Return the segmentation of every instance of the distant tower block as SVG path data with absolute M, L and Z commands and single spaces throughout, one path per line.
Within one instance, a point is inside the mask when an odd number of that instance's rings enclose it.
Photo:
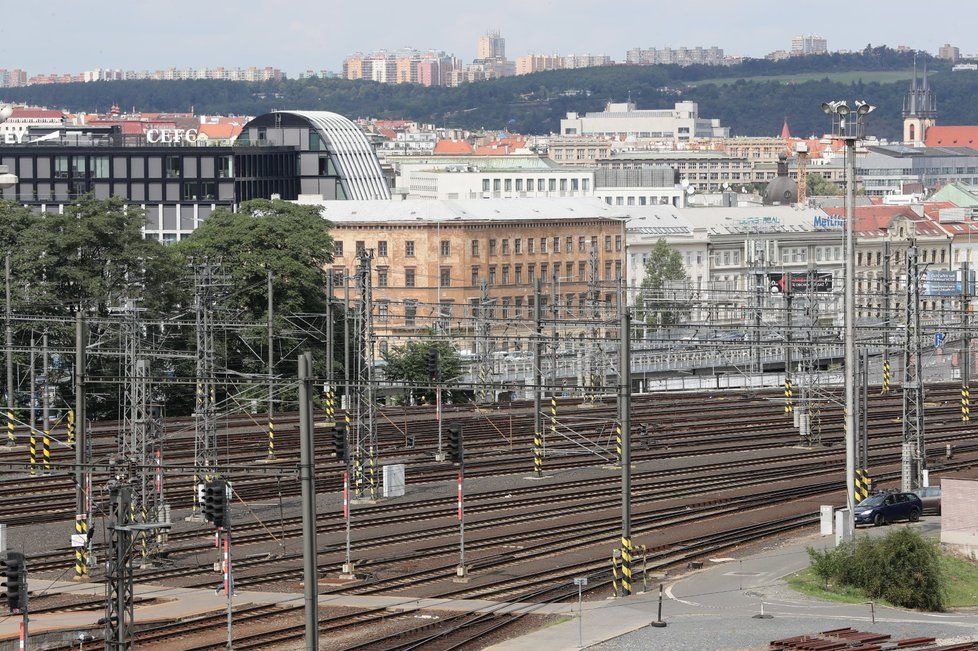
M 937 113 L 936 96 L 929 85 L 926 63 L 925 62 L 922 79 L 919 80 L 915 62 L 912 82 L 905 97 L 902 115 L 904 119 L 904 131 L 903 140 L 905 144 L 919 147 L 924 146 L 927 129 L 936 124 Z

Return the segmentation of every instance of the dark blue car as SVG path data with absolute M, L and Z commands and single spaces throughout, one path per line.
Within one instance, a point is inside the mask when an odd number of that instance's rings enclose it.
M 857 504 L 854 509 L 854 519 L 856 524 L 869 524 L 880 526 L 890 522 L 901 520 L 918 521 L 923 510 L 923 505 L 919 497 L 912 493 L 894 492 L 873 495 Z

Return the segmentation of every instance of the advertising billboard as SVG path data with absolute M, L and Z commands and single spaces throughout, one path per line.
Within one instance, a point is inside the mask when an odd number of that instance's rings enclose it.
M 833 288 L 833 278 L 830 272 L 792 272 L 788 273 L 767 273 L 769 290 L 773 293 L 806 293 L 810 292 L 817 293 L 824 293 L 831 292 Z

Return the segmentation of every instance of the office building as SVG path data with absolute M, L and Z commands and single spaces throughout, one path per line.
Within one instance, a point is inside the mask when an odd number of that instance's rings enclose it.
M 828 54 L 827 39 L 817 35 L 800 35 L 792 38 L 790 56 L 806 56 Z
M 560 122 L 560 135 L 565 136 L 600 136 L 616 138 L 631 138 L 658 139 L 678 144 L 696 138 L 729 138 L 729 128 L 721 126 L 719 119 L 700 118 L 696 102 L 679 102 L 671 109 L 639 110 L 633 102 L 621 103 L 608 103 L 603 111 L 580 114 L 571 112 Z
M 934 190 L 949 183 L 956 182 L 968 185 L 978 183 L 978 148 L 962 146 L 952 147 L 913 147 L 901 145 L 869 146 L 864 156 L 857 158 L 857 174 L 867 195 L 881 196 L 917 193 Z
M 961 58 L 960 50 L 958 47 L 945 44 L 939 48 L 937 58 L 950 61 L 950 62 L 955 63 Z

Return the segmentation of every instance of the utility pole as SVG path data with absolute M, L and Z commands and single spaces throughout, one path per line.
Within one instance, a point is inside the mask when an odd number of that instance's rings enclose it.
M 359 253 L 356 280 L 356 285 L 358 296 L 355 319 L 356 326 L 355 349 L 357 374 L 356 381 L 356 421 L 355 425 L 356 459 L 362 476 L 363 472 L 362 459 L 367 458 L 367 479 L 369 483 L 369 499 L 377 499 L 376 467 L 377 463 L 378 445 L 375 417 L 375 405 L 373 372 L 374 362 L 374 340 L 372 294 L 372 268 L 373 250 L 364 250 Z M 361 489 L 356 492 L 358 498 L 363 498 Z M 357 483 L 358 489 L 362 488 L 362 480 Z
M 50 454 L 51 450 L 50 435 L 50 363 L 47 328 L 42 332 L 42 371 L 43 383 L 42 406 L 42 417 L 43 421 L 42 430 L 42 458 L 43 468 L 45 473 L 49 472 L 50 468 Z
M 490 324 L 489 314 L 490 306 L 488 284 L 487 280 L 483 278 L 480 285 L 480 295 L 478 311 L 475 322 L 476 332 L 476 344 L 479 361 L 479 379 L 478 402 L 482 404 L 491 401 L 491 377 L 493 373 L 491 353 Z
M 16 446 L 16 439 L 14 431 L 14 416 L 15 394 L 13 363 L 13 329 L 11 295 L 11 255 L 9 251 L 5 254 L 5 335 L 6 387 L 7 391 L 6 400 L 7 411 L 6 415 L 7 435 L 7 445 L 11 447 Z
M 274 444 L 275 432 L 274 427 L 274 327 L 273 272 L 268 268 L 267 273 L 267 365 L 268 372 L 267 393 L 267 459 L 275 459 Z
M 785 401 L 784 410 L 786 414 L 793 414 L 793 402 L 792 361 L 792 301 L 793 297 L 792 286 L 793 285 L 791 272 L 784 272 L 785 282 L 784 295 L 785 303 L 785 326 L 784 343 L 785 365 Z
M 334 372 L 334 324 L 333 295 L 334 291 L 333 282 L 333 271 L 328 271 L 326 279 L 327 313 L 325 332 L 326 336 L 326 365 L 325 392 L 327 400 L 327 420 L 335 422 L 335 408 L 334 399 L 335 395 Z
M 910 239 L 906 256 L 906 303 L 904 311 L 905 337 L 903 355 L 903 419 L 902 424 L 903 436 L 901 489 L 905 491 L 915 490 L 922 487 L 923 470 L 926 466 L 926 450 L 924 446 L 924 400 L 923 373 L 921 365 L 920 312 L 920 280 L 917 243 L 915 239 Z
M 318 613 L 318 579 L 316 558 L 317 548 L 315 473 L 313 418 L 312 409 L 312 357 L 310 352 L 304 352 L 298 359 L 300 435 L 300 473 L 302 508 L 304 597 L 305 615 L 305 648 L 314 650 L 319 648 Z
M 127 484 L 115 482 L 110 485 L 109 506 L 111 519 L 108 525 L 109 545 L 108 559 L 106 565 L 106 609 L 104 638 L 106 649 L 113 651 L 124 651 L 134 648 L 131 636 L 131 627 L 134 619 L 131 512 L 132 488 Z
M 344 282 L 344 309 L 343 313 L 344 333 L 344 392 L 342 401 L 345 409 L 348 413 L 352 410 L 351 393 L 351 377 L 352 371 L 351 366 L 350 327 L 351 329 L 350 316 L 350 276 L 344 268 L 343 280 Z
M 963 275 L 961 305 L 962 337 L 962 357 L 960 362 L 962 387 L 961 409 L 963 422 L 970 422 L 970 389 L 971 367 L 970 334 L 970 308 L 971 290 L 970 263 L 966 260 L 963 264 Z
M 883 306 L 882 315 L 883 319 L 882 328 L 883 345 L 882 356 L 882 383 L 881 394 L 889 394 L 892 375 L 890 360 L 890 330 L 893 326 L 891 318 L 891 241 L 888 232 L 883 242 Z
M 534 379 L 533 388 L 534 394 L 534 476 L 538 478 L 543 477 L 543 443 L 542 406 L 542 372 L 541 368 L 543 347 L 542 318 L 542 312 L 540 303 L 541 293 L 541 286 L 540 279 L 536 278 L 534 286 L 534 329 L 533 344 L 534 350 L 533 357 Z
M 85 580 L 88 576 L 88 532 L 90 524 L 88 502 L 88 479 L 85 467 L 88 462 L 87 449 L 86 376 L 86 353 L 87 329 L 80 305 L 76 317 L 75 368 L 75 406 L 76 428 L 75 455 L 75 477 L 76 509 L 75 534 L 78 538 L 72 540 L 75 551 L 75 580 Z
M 622 576 L 622 591 L 624 596 L 631 595 L 632 573 L 631 513 L 631 436 L 630 413 L 631 399 L 630 338 L 631 314 L 629 308 L 625 307 L 620 312 L 620 346 L 618 408 L 622 434 L 622 452 L 621 457 L 622 479 L 622 521 L 621 544 Z

